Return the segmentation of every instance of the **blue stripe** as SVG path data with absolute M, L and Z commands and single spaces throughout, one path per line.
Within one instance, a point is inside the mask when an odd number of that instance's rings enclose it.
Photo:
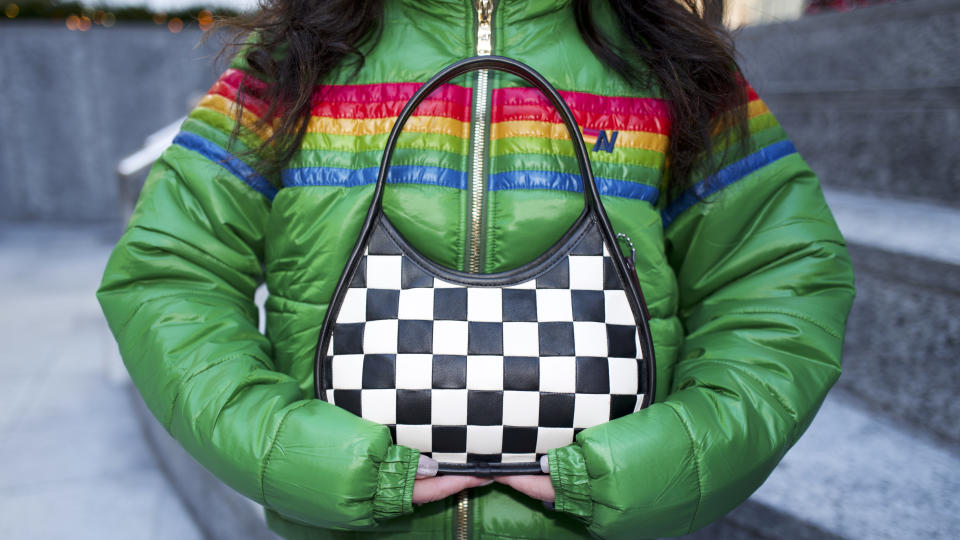
M 284 170 L 281 175 L 284 186 L 327 186 L 350 187 L 376 183 L 379 167 L 356 169 L 332 167 L 305 167 Z M 431 185 L 461 189 L 466 189 L 467 181 L 466 173 L 447 168 L 427 166 L 403 165 L 395 165 L 390 168 L 387 182 Z
M 687 190 L 667 207 L 662 214 L 663 228 L 669 226 L 678 216 L 698 202 L 708 196 L 745 177 L 763 167 L 785 156 L 796 153 L 796 149 L 791 141 L 786 140 L 769 145 L 737 162 L 731 164 L 709 177 L 699 182 Z
M 175 138 L 173 143 L 198 153 L 221 166 L 255 190 L 265 196 L 272 201 L 278 190 L 268 181 L 247 165 L 218 145 L 201 136 L 188 132 L 180 132 Z
M 582 185 L 581 178 L 578 174 L 547 171 L 510 171 L 489 175 L 489 190 L 494 191 L 517 189 L 537 189 L 560 190 L 582 193 Z M 638 183 L 609 178 L 595 177 L 595 181 L 601 195 L 615 196 L 652 202 L 656 200 L 659 192 L 656 187 Z

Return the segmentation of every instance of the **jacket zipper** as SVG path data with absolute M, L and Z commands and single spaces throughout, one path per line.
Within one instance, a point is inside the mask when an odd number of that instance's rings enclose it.
M 469 210 L 469 231 L 465 265 L 467 272 L 480 273 L 483 252 L 483 243 L 482 239 L 485 189 L 486 140 L 488 132 L 489 70 L 480 70 L 477 74 L 477 80 L 474 91 L 473 138 L 470 173 Z M 494 7 L 494 0 L 476 0 L 475 5 L 477 20 L 477 37 L 476 56 L 490 55 L 492 51 L 492 18 Z M 457 540 L 469 540 L 470 497 L 468 489 L 457 494 L 454 528 Z
M 465 270 L 472 273 L 480 273 L 484 254 L 483 227 L 485 204 L 485 181 L 489 106 L 490 95 L 488 70 L 480 70 L 477 74 L 476 84 L 474 89 L 473 139 L 471 158 L 468 210 L 469 208 L 469 230 L 466 253 Z M 475 0 L 477 22 L 477 39 L 476 56 L 490 55 L 492 51 L 492 18 L 494 7 L 494 0 Z
M 467 540 L 469 536 L 469 493 L 466 489 L 457 494 L 455 524 L 455 536 L 457 540 Z

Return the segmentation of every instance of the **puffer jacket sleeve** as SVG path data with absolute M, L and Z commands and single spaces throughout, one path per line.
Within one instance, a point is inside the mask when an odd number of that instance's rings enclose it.
M 756 490 L 810 423 L 827 392 L 840 374 L 840 358 L 846 320 L 854 295 L 852 269 L 844 241 L 823 198 L 819 182 L 761 101 L 752 95 L 749 149 L 724 162 L 718 172 L 694 185 L 692 189 L 663 210 L 666 250 L 679 285 L 679 316 L 686 334 L 668 393 L 647 409 L 580 432 L 574 444 L 549 452 L 557 509 L 578 516 L 596 537 L 621 538 L 672 536 L 699 529 L 734 508 Z
M 151 411 L 167 430 L 200 463 L 235 490 L 285 516 L 302 523 L 336 529 L 357 529 L 375 526 L 379 521 L 412 512 L 412 489 L 419 451 L 393 444 L 388 428 L 359 418 L 325 402 L 303 395 L 294 379 L 274 368 L 269 340 L 258 332 L 254 292 L 262 277 L 265 227 L 276 183 L 258 174 L 241 151 L 227 152 L 239 73 L 231 68 L 184 122 L 181 132 L 151 170 L 130 223 L 110 258 L 97 294 L 130 375 Z M 243 114 L 256 115 L 255 99 Z M 232 149 L 247 149 L 242 137 Z

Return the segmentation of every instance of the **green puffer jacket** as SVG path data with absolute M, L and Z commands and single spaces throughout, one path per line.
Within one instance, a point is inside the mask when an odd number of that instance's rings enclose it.
M 492 53 L 518 59 L 539 71 L 561 91 L 582 127 L 605 206 L 615 230 L 630 235 L 637 250 L 637 270 L 649 308 L 657 362 L 657 401 L 649 408 L 579 432 L 574 443 L 548 452 L 556 501 L 554 511 L 500 484 L 472 489 L 459 517 L 456 497 L 417 507 L 410 502 L 419 451 L 393 443 L 389 430 L 313 397 L 313 362 L 318 330 L 369 203 L 380 154 L 394 117 L 413 91 L 440 68 L 476 52 L 478 19 L 468 0 L 388 0 L 384 34 L 354 78 L 346 68 L 317 90 L 304 145 L 282 173 L 274 177 L 258 174 L 256 160 L 237 158 L 258 141 L 251 133 L 226 150 L 243 63 L 237 60 L 184 122 L 181 134 L 153 167 L 126 232 L 111 255 L 98 296 L 132 378 L 153 414 L 197 460 L 234 489 L 264 505 L 270 527 L 287 538 L 379 537 L 448 538 L 457 532 L 455 520 L 463 516 L 474 538 L 632 538 L 677 535 L 702 527 L 731 510 L 758 487 L 807 427 L 840 371 L 841 343 L 854 292 L 850 259 L 816 179 L 761 101 L 751 95 L 749 151 L 727 153 L 718 173 L 699 177 L 684 196 L 669 202 L 661 191 L 670 126 L 667 103 L 653 90 L 632 89 L 592 55 L 579 37 L 568 1 L 498 1 L 492 16 Z M 576 166 L 566 132 L 544 99 L 512 77 L 492 71 L 489 88 L 478 88 L 476 72 L 453 81 L 420 107 L 401 139 L 385 201 L 386 214 L 415 248 L 446 267 L 493 272 L 518 267 L 544 251 L 567 230 L 583 206 Z M 268 288 L 266 335 L 260 334 L 253 292 L 264 280 Z M 264 112 L 256 96 L 245 100 L 244 123 Z M 610 14 L 597 6 L 599 22 L 614 29 Z

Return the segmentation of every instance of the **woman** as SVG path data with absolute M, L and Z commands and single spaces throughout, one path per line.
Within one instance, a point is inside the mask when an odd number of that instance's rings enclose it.
M 356 536 L 396 537 L 630 538 L 678 535 L 702 527 L 726 513 L 757 488 L 804 430 L 839 372 L 842 337 L 853 293 L 850 259 L 815 178 L 769 112 L 737 75 L 731 47 L 689 4 L 671 1 L 505 0 L 475 3 L 466 0 L 310 1 L 273 1 L 243 25 L 256 35 L 184 124 L 181 133 L 153 168 L 129 226 L 110 260 L 98 295 L 134 381 L 156 417 L 195 458 L 232 487 L 265 506 L 269 526 L 287 539 Z M 363 220 L 386 134 L 401 107 L 420 83 L 448 64 L 467 56 L 490 53 L 515 58 L 537 69 L 562 92 L 584 132 L 604 203 L 615 230 L 628 234 L 637 249 L 637 270 L 649 308 L 657 361 L 657 401 L 646 409 L 579 432 L 574 442 L 548 452 L 549 476 L 416 478 L 420 451 L 394 443 L 389 430 L 313 397 L 313 352 L 320 323 Z M 413 246 L 444 266 L 474 272 L 496 272 L 519 266 L 549 248 L 583 208 L 567 135 L 545 101 L 513 78 L 492 72 L 467 76 L 438 91 L 409 123 L 395 156 L 384 211 Z M 269 287 L 267 335 L 259 334 L 252 292 L 264 279 Z

